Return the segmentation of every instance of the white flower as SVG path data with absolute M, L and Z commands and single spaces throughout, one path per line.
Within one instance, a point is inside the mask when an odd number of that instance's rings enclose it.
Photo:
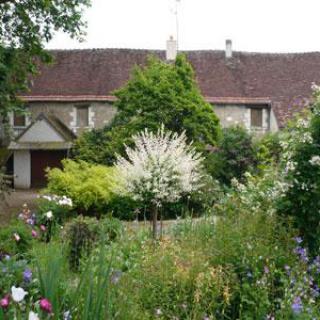
M 46 218 L 50 220 L 51 219 L 53 218 L 53 214 L 52 211 L 47 211 L 49 212 L 45 213 Z
M 18 242 L 19 242 L 21 238 L 20 237 L 18 233 L 14 233 L 14 235 L 13 235 L 15 240 Z
M 64 196 L 58 200 L 58 204 L 62 206 L 68 206 L 72 207 L 73 203 L 72 205 L 72 199 L 68 198 L 65 196 Z
M 320 156 L 316 155 L 318 156 L 312 156 L 312 157 L 309 161 L 310 164 L 314 166 L 320 166 Z
M 28 320 L 40 320 L 39 316 L 37 315 L 39 314 L 37 314 L 32 311 L 29 312 Z
M 14 286 L 12 286 L 11 291 L 13 300 L 18 303 L 24 300 L 25 296 L 29 293 L 27 292 L 22 288 L 17 288 Z
M 200 154 L 196 152 L 192 146 L 187 144 L 187 139 L 185 133 L 180 134 L 169 132 L 165 133 L 163 125 L 159 131 L 155 134 L 147 130 L 133 137 L 135 148 L 126 147 L 127 158 L 118 156 L 116 167 L 119 173 L 119 180 L 122 180 L 122 189 L 115 190 L 120 193 L 126 193 L 136 200 L 147 200 L 158 206 L 165 202 L 176 202 L 182 195 L 198 190 L 201 186 L 201 181 L 203 177 L 202 170 L 202 159 Z

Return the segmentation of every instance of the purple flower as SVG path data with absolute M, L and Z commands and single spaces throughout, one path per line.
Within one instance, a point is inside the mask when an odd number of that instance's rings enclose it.
M 32 232 L 31 233 L 33 238 L 37 238 L 38 234 L 36 230 L 32 230 Z
M 291 306 L 292 310 L 294 314 L 300 314 L 302 310 L 303 307 L 302 302 L 300 297 L 295 297 Z
M 111 283 L 116 284 L 119 282 L 122 275 L 122 272 L 118 270 L 114 271 L 113 271 L 111 275 Z
M 269 273 L 269 268 L 266 266 L 264 266 L 264 273 L 267 274 Z
M 294 250 L 294 254 L 295 253 L 299 256 L 302 261 L 306 263 L 307 261 L 308 263 L 309 259 L 307 255 L 307 250 L 304 248 L 300 247 L 296 247 Z
M 295 242 L 299 244 L 303 242 L 303 239 L 300 237 L 296 237 L 294 238 Z
M 26 221 L 26 223 L 32 226 L 36 223 L 35 222 L 34 219 L 30 218 L 29 217 Z
M 41 309 L 46 312 L 50 314 L 52 313 L 52 305 L 49 301 L 48 299 L 42 298 L 41 300 L 40 298 L 40 302 L 39 304 Z
M 23 278 L 26 283 L 30 283 L 32 280 L 32 271 L 30 269 L 26 269 L 23 273 Z
M 10 297 L 11 296 L 7 295 L 5 297 L 0 300 L 0 307 L 4 309 L 8 308 L 10 303 Z

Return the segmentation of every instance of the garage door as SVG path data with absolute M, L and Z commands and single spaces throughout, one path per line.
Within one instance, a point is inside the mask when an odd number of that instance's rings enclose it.
M 52 168 L 56 167 L 60 168 L 62 167 L 61 160 L 67 157 L 67 153 L 65 150 L 53 151 L 44 151 L 38 150 L 36 151 L 31 151 L 31 186 L 34 188 L 42 187 L 46 186 L 47 180 L 45 174 L 46 174 L 45 170 L 49 167 Z

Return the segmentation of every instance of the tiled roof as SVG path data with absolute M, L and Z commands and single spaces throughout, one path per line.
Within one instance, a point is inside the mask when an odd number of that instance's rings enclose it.
M 237 102 L 262 104 L 271 102 L 280 126 L 296 111 L 304 107 L 311 95 L 311 86 L 313 82 L 320 83 L 320 52 L 289 54 L 250 53 L 234 52 L 232 59 L 226 59 L 223 51 L 187 51 L 187 56 L 194 68 L 201 91 L 208 101 L 215 103 L 228 103 Z M 105 100 L 112 99 L 112 92 L 123 85 L 128 79 L 132 68 L 135 64 L 143 65 L 148 55 L 153 54 L 165 59 L 165 51 L 122 49 L 89 49 L 87 50 L 60 50 L 52 51 L 55 61 L 53 65 L 41 67 L 41 74 L 33 80 L 30 92 L 26 93 L 26 100 L 37 101 L 55 99 L 61 101 L 78 101 L 82 99 Z

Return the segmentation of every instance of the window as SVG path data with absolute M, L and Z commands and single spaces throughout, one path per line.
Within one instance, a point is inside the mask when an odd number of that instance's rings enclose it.
M 263 109 L 261 108 L 251 108 L 251 127 L 262 127 L 263 125 Z
M 76 120 L 77 118 L 76 124 L 77 122 L 77 127 L 88 127 L 89 125 L 89 107 L 88 105 L 85 105 L 81 106 L 77 106 L 76 109 Z
M 16 127 L 25 127 L 26 125 L 26 115 L 24 114 L 22 114 L 14 112 L 13 117 L 13 126 Z

